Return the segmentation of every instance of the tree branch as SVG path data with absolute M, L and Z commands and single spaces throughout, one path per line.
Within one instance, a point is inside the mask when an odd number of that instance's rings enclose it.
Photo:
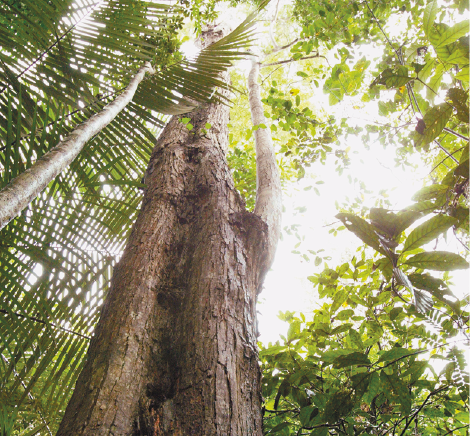
M 302 57 L 302 58 L 294 60 L 295 59 L 289 59 L 281 61 L 279 61 L 267 64 L 262 64 L 261 67 L 262 68 L 284 64 L 298 61 L 299 60 L 304 60 L 316 58 L 322 57 L 320 58 L 326 58 L 323 56 L 318 54 L 318 53 L 315 55 Z

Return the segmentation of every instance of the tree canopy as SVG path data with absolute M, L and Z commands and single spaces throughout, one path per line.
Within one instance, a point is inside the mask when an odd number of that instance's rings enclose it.
M 469 48 L 467 2 L 407 1 L 296 1 L 286 4 L 272 0 L 260 21 L 258 44 L 251 49 L 260 59 L 262 96 L 268 125 L 250 126 L 245 74 L 241 68 L 231 71 L 233 91 L 229 159 L 237 188 L 249 207 L 253 208 L 256 182 L 253 132 L 263 127 L 271 130 L 285 190 L 323 164 L 333 162 L 338 176 L 348 167 L 359 138 L 366 150 L 374 141 L 395 151 L 395 164 L 412 170 L 416 162 L 430 170 L 421 190 L 410 194 L 410 205 L 398 211 L 383 197 L 371 209 L 360 201 L 368 186 L 359 184 L 358 200 L 339 205 L 333 232 L 340 239 L 346 230 L 358 237 L 355 256 L 343 262 L 324 260 L 318 247 L 311 247 L 314 265 L 324 270 L 308 277 L 319 305 L 312 314 L 283 313 L 289 332 L 275 344 L 260 344 L 266 434 L 425 435 L 468 434 L 468 375 L 463 348 L 468 345 L 468 298 L 452 289 L 452 270 L 468 268 L 468 130 Z M 0 427 L 3 434 L 54 434 L 74 385 L 107 288 L 112 268 L 121 252 L 141 200 L 142 177 L 156 137 L 167 118 L 156 113 L 182 114 L 195 102 L 210 98 L 219 72 L 246 50 L 248 28 L 242 28 L 232 39 L 190 62 L 179 51 L 185 17 L 193 20 L 194 30 L 216 16 L 216 2 L 182 2 L 176 7 L 149 1 L 61 1 L 5 0 L 0 6 L 0 134 L 0 188 L 5 186 L 81 122 L 102 109 L 123 88 L 144 60 L 151 60 L 159 74 L 146 81 L 131 104 L 104 130 L 91 140 L 76 160 L 18 217 L 0 232 L 0 334 L 4 340 L 0 346 Z M 337 117 L 338 108 L 346 105 L 378 115 L 358 123 L 350 117 Z M 456 238 L 461 250 L 436 250 L 437 242 Z M 232 2 L 232 7 L 248 11 L 247 5 Z M 314 185 L 311 202 L 322 193 Z M 329 100 L 322 107 L 320 94 Z M 180 120 L 191 130 L 187 117 Z M 218 2 L 220 11 L 229 6 Z

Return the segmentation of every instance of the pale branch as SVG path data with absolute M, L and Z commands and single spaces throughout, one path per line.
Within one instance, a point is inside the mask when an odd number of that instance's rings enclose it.
M 280 0 L 278 0 L 276 4 L 276 7 L 273 19 L 272 18 L 271 23 L 269 29 L 269 35 L 275 51 L 279 49 L 279 47 L 276 41 L 275 41 L 273 33 L 273 29 L 272 29 L 274 24 L 277 20 L 278 13 Z
M 256 180 L 257 184 L 256 193 L 256 200 L 254 213 L 262 218 L 264 222 L 268 225 L 268 252 L 266 264 L 267 270 L 272 263 L 274 256 L 280 233 L 282 208 L 282 198 L 280 177 L 273 145 L 271 137 L 270 130 L 261 126 L 267 124 L 261 100 L 259 84 L 258 85 L 259 65 L 256 59 L 252 59 L 251 69 L 248 76 L 248 81 L 249 101 L 252 121 L 253 125 L 258 128 L 254 131 L 256 154 Z
M 31 201 L 38 196 L 41 191 L 75 159 L 88 141 L 108 125 L 127 105 L 133 98 L 136 91 L 146 72 L 154 74 L 155 70 L 148 61 L 140 68 L 123 92 L 112 102 L 107 105 L 98 113 L 76 128 L 63 140 L 51 150 L 35 162 L 33 166 L 18 176 L 0 191 L 0 230 L 4 227 L 24 209 L 28 206 Z
M 325 57 L 317 53 L 316 55 L 308 56 L 303 57 L 298 59 L 289 59 L 266 64 L 262 64 L 261 67 L 262 68 L 284 64 L 294 62 L 301 60 L 305 60 L 310 59 L 322 57 L 323 58 Z

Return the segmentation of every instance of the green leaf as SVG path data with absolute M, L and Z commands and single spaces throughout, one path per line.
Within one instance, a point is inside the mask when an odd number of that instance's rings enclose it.
M 288 427 L 289 427 L 290 424 L 287 422 L 283 422 L 277 425 L 269 431 L 269 434 L 280 432 L 282 430 Z
M 259 356 L 262 357 L 271 355 L 275 355 L 285 350 L 287 348 L 283 345 L 274 345 L 274 346 L 264 349 L 259 352 Z
M 287 335 L 287 338 L 289 342 L 295 338 L 300 332 L 300 321 L 294 321 L 290 323 Z
M 390 350 L 386 351 L 382 354 L 381 355 L 377 362 L 377 363 L 384 362 L 388 362 L 393 360 L 398 359 L 404 356 L 411 355 L 417 351 L 415 350 L 411 350 L 398 347 L 395 347 Z
M 450 44 L 454 42 L 461 37 L 466 35 L 469 30 L 469 20 L 465 20 L 456 24 L 446 30 L 440 37 L 438 41 L 435 45 L 436 48 L 445 46 Z
M 342 356 L 355 353 L 357 352 L 357 350 L 351 349 L 336 349 L 338 350 L 333 350 L 327 351 L 321 355 L 320 360 L 328 364 L 331 364 L 338 356 Z
M 394 372 L 390 375 L 386 374 L 386 372 L 382 369 L 380 379 L 381 377 L 382 384 L 389 392 L 392 391 L 398 396 L 398 401 L 401 405 L 404 413 L 409 414 L 411 410 L 412 400 L 409 391 L 407 387 L 398 376 Z
M 467 102 L 468 97 L 465 91 L 459 88 L 454 87 L 447 91 L 447 97 L 451 102 L 454 107 L 457 111 L 457 117 L 459 120 L 468 124 L 469 122 L 469 108 Z
M 186 126 L 189 131 L 191 131 L 194 127 L 191 123 L 187 123 Z
M 462 81 L 468 85 L 469 77 L 469 71 L 470 73 L 469 67 L 470 66 L 466 65 L 455 75 L 455 78 Z
M 449 187 L 445 185 L 441 184 L 434 184 L 432 185 L 423 187 L 423 188 L 413 195 L 412 199 L 413 201 L 422 202 L 428 200 L 437 198 L 446 194 L 449 189 Z M 432 208 L 433 211 L 435 207 L 434 203 L 424 203 L 423 207 L 428 208 Z
M 402 374 L 402 379 L 410 375 L 410 379 L 409 383 L 412 384 L 416 382 L 421 376 L 424 372 L 428 366 L 428 362 L 426 361 L 415 361 L 410 364 L 410 365 L 408 369 L 403 373 Z
M 186 118 L 182 118 L 181 121 L 183 124 L 188 124 L 191 120 L 191 118 L 190 118 L 184 117 Z
M 332 424 L 336 422 L 341 418 L 347 416 L 354 406 L 354 404 L 351 393 L 350 391 L 339 391 L 332 394 L 328 400 L 325 407 L 324 414 L 325 419 L 328 423 Z
M 335 216 L 341 220 L 348 230 L 352 232 L 357 236 L 365 243 L 386 256 L 387 254 L 380 245 L 378 237 L 371 225 L 361 218 L 353 214 L 349 213 L 340 213 Z
M 432 31 L 434 22 L 436 18 L 439 8 L 437 0 L 431 0 L 427 5 L 424 11 L 423 18 L 423 29 L 425 33 L 425 34 L 428 38 Z
M 355 401 L 357 401 L 361 399 L 364 394 L 367 390 L 368 389 L 371 377 L 371 373 L 363 372 L 351 376 L 352 386 L 355 391 Z
M 322 428 L 317 428 L 313 430 L 310 434 L 310 436 L 329 436 L 328 427 L 320 427 Z
M 402 252 L 403 253 L 407 251 L 413 250 L 433 240 L 457 223 L 457 219 L 444 215 L 437 215 L 420 225 L 412 231 L 406 240 Z
M 408 277 L 415 288 L 416 287 L 434 293 L 434 292 L 439 293 L 442 295 L 448 295 L 453 296 L 452 292 L 451 292 L 446 284 L 442 279 L 433 277 L 427 274 L 414 273 L 409 275 Z
M 317 416 L 319 412 L 319 408 L 312 406 L 306 406 L 301 409 L 300 414 L 299 416 L 301 425 L 305 427 L 309 426 L 311 420 Z
M 454 418 L 459 421 L 463 423 L 469 424 L 469 416 L 467 412 L 458 412 L 455 416 Z
M 364 354 L 359 352 L 354 352 L 349 354 L 340 356 L 334 359 L 333 364 L 334 368 L 340 369 L 347 366 L 364 365 L 369 365 L 370 361 L 368 357 Z
M 443 103 L 436 106 L 427 111 L 423 119 L 425 126 L 423 134 L 416 131 L 412 133 L 414 141 L 416 147 L 421 147 L 428 144 L 440 135 L 446 124 L 452 114 L 452 106 L 447 103 Z
M 345 309 L 347 310 L 343 310 L 338 313 L 335 318 L 338 320 L 345 321 L 350 319 L 354 314 L 354 310 L 350 309 Z
M 394 88 L 399 88 L 405 85 L 413 79 L 412 77 L 409 77 L 409 73 L 408 69 L 404 66 L 400 66 L 395 69 L 395 71 L 389 68 L 383 71 L 375 80 L 372 85 L 373 86 L 378 84 L 385 85 L 387 89 Z
M 423 269 L 430 269 L 440 271 L 448 271 L 460 269 L 467 269 L 469 266 L 468 262 L 459 255 L 450 252 L 440 251 L 435 251 L 433 252 L 428 252 L 420 253 L 406 260 L 404 263 L 410 266 Z
M 466 160 L 462 162 L 455 168 L 453 172 L 455 176 L 459 176 L 467 178 L 469 177 L 469 159 L 466 159 Z
M 370 376 L 369 381 L 368 388 L 366 392 L 362 397 L 363 401 L 370 405 L 375 397 L 381 390 L 381 381 L 378 373 L 376 372 L 372 372 Z
M 389 315 L 390 320 L 394 320 L 403 312 L 403 308 L 401 307 L 395 307 L 390 310 Z

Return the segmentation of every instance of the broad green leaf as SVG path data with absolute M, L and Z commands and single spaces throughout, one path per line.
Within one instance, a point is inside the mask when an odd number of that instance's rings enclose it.
M 409 367 L 406 371 L 402 373 L 402 379 L 403 379 L 408 376 L 410 376 L 410 382 L 408 383 L 412 384 L 416 382 L 421 376 L 429 365 L 427 361 L 415 361 L 411 363 Z
M 469 71 L 470 73 L 469 67 L 470 66 L 466 65 L 455 75 L 455 78 L 462 81 L 468 85 L 469 79 Z
M 425 34 L 428 38 L 432 31 L 434 22 L 436 18 L 439 8 L 437 0 L 431 0 L 427 5 L 424 11 L 423 18 L 423 29 L 425 33 Z
M 366 392 L 362 397 L 363 401 L 370 405 L 377 394 L 379 394 L 381 390 L 381 382 L 379 374 L 375 371 L 376 372 L 372 372 L 369 379 L 369 383 L 368 388 Z
M 371 373 L 363 372 L 362 373 L 356 374 L 352 376 L 351 375 L 352 386 L 355 391 L 355 401 L 357 401 L 361 399 L 364 394 L 367 390 L 368 389 L 371 376 Z
M 321 427 L 313 430 L 310 434 L 310 436 L 329 436 L 328 427 Z
M 300 321 L 294 321 L 290 323 L 287 335 L 287 338 L 289 342 L 294 339 L 300 332 Z
M 403 312 L 403 308 L 401 307 L 393 307 L 389 313 L 390 320 L 394 320 Z
M 438 293 L 442 295 L 446 295 L 453 296 L 452 292 L 451 292 L 446 284 L 442 279 L 433 277 L 428 274 L 421 274 L 416 273 L 408 275 L 408 277 L 413 285 L 414 286 L 420 289 L 426 290 L 433 293 Z
M 299 416 L 301 425 L 305 427 L 309 426 L 311 420 L 316 417 L 319 413 L 319 409 L 317 407 L 311 406 L 306 406 L 301 409 L 300 414 Z
M 400 66 L 393 70 L 389 68 L 383 71 L 379 76 L 373 83 L 372 86 L 379 84 L 384 85 L 389 89 L 392 88 L 399 88 L 405 85 L 410 82 L 413 78 L 409 76 L 409 70 L 404 66 Z
M 343 310 L 338 313 L 335 318 L 342 321 L 350 320 L 351 316 L 355 315 L 354 314 L 354 310 L 350 309 L 345 309 L 347 310 Z
M 455 419 L 463 423 L 469 424 L 469 416 L 467 412 L 459 412 L 455 415 Z
M 468 97 L 465 91 L 459 88 L 453 88 L 447 90 L 447 97 L 451 102 L 454 107 L 457 111 L 457 117 L 459 120 L 468 124 L 469 122 L 469 108 L 467 102 Z
M 443 103 L 430 109 L 425 115 L 423 119 L 425 126 L 423 135 L 415 131 L 413 134 L 414 142 L 416 147 L 420 147 L 428 144 L 440 135 L 447 122 L 452 114 L 452 106 L 447 103 Z
M 443 251 L 436 251 L 432 252 L 426 252 L 417 254 L 412 257 L 407 259 L 404 263 L 410 266 L 423 269 L 430 269 L 440 271 L 450 271 L 460 269 L 467 269 L 469 266 L 468 262 L 459 255 L 454 253 Z
M 351 349 L 338 349 L 336 350 L 331 350 L 324 353 L 320 356 L 320 360 L 328 364 L 331 364 L 338 356 L 342 356 L 355 353 L 357 352 L 357 350 Z
M 286 348 L 285 346 L 281 345 L 277 345 L 261 350 L 259 354 L 260 356 L 261 357 L 278 354 L 280 352 L 285 350 Z
M 385 251 L 383 249 L 380 245 L 378 237 L 375 232 L 371 224 L 353 214 L 349 213 L 340 213 L 335 216 L 341 220 L 348 230 L 352 232 L 357 236 L 365 243 L 383 254 L 386 255 Z
M 395 230 L 395 238 L 399 235 L 417 220 L 429 213 L 429 210 L 404 210 L 397 213 L 397 220 Z
M 435 184 L 426 186 L 421 189 L 413 195 L 412 200 L 419 202 L 424 202 L 424 201 L 437 198 L 446 194 L 449 189 L 449 187 L 445 185 L 439 184 Z M 426 208 L 430 208 L 435 207 L 434 203 L 427 202 L 422 205 Z
M 364 354 L 359 352 L 356 352 L 346 355 L 339 356 L 333 360 L 333 364 L 334 368 L 342 368 L 347 366 L 364 365 L 369 365 L 370 361 L 368 357 Z
M 398 347 L 395 347 L 390 350 L 386 351 L 380 355 L 380 357 L 377 362 L 377 363 L 384 362 L 390 362 L 390 361 L 402 358 L 404 356 L 409 356 L 413 355 L 416 351 L 417 350 L 411 350 Z
M 402 253 L 415 249 L 433 240 L 457 223 L 457 219 L 444 215 L 437 215 L 415 228 L 406 239 Z
M 452 43 L 461 37 L 466 35 L 469 30 L 469 20 L 465 20 L 456 24 L 446 30 L 441 36 L 436 45 L 435 43 L 436 48 L 451 44 Z
M 394 373 L 390 375 L 386 374 L 385 370 L 381 370 L 381 377 L 382 385 L 387 389 L 394 392 L 398 396 L 398 400 L 402 407 L 403 413 L 409 414 L 411 410 L 412 400 L 409 391 L 407 387 L 399 377 Z
M 396 214 L 391 211 L 385 209 L 379 208 L 371 208 L 369 217 L 372 225 L 385 234 L 392 238 L 395 236 L 396 232 L 397 220 L 398 218 Z
M 284 429 L 288 427 L 289 427 L 290 424 L 287 422 L 283 422 L 277 425 L 269 431 L 269 434 L 273 434 L 279 432 Z
M 446 72 L 445 64 L 439 63 L 436 67 L 433 74 L 428 83 L 426 87 L 426 98 L 432 102 L 439 93 L 440 88 L 442 80 Z
M 339 419 L 347 416 L 354 406 L 354 404 L 351 393 L 350 391 L 339 391 L 332 394 L 328 400 L 325 407 L 324 413 L 325 421 L 331 424 L 335 423 Z
M 469 159 L 466 159 L 466 160 L 460 163 L 453 171 L 455 176 L 459 176 L 467 178 L 469 177 Z

